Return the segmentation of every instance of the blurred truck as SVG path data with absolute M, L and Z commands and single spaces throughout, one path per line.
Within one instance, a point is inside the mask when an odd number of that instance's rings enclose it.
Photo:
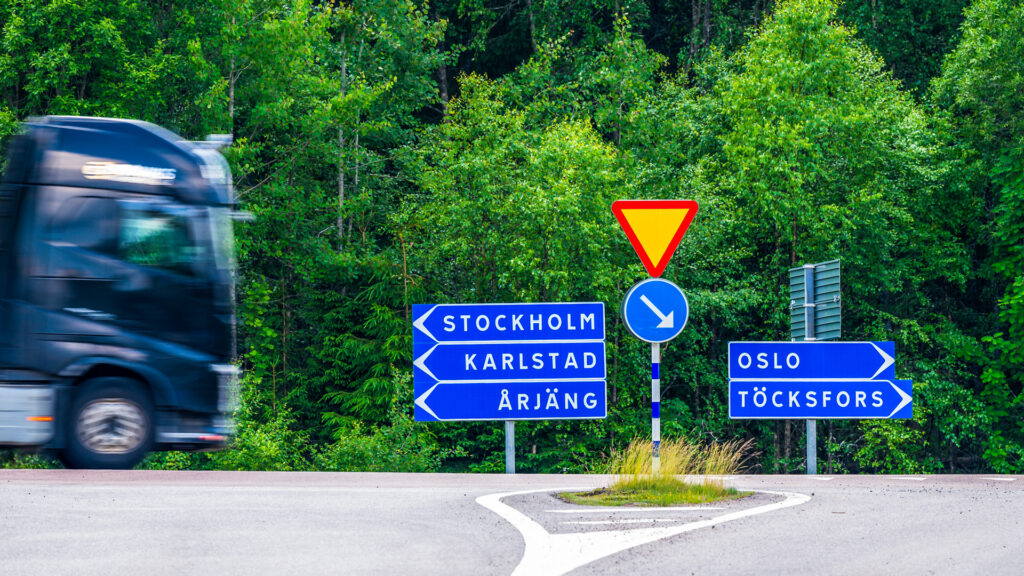
M 29 121 L 11 141 L 0 191 L 0 446 L 53 451 L 67 467 L 79 468 L 131 468 L 151 450 L 208 450 L 223 447 L 232 432 L 231 414 L 236 397 L 237 369 L 232 365 L 234 329 L 233 195 L 229 167 L 218 150 L 230 139 L 213 137 L 204 142 L 191 142 L 153 124 L 133 120 L 51 116 Z

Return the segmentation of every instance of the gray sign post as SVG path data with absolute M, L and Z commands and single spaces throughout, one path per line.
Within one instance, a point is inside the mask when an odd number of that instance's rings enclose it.
M 797 268 L 790 269 L 790 297 L 791 339 L 795 341 L 799 338 L 806 341 L 839 339 L 841 329 L 840 260 L 833 260 L 817 264 L 807 264 Z M 807 474 L 811 475 L 816 474 L 816 420 L 809 418 L 806 422 L 806 448 Z
M 505 474 L 515 474 L 515 421 L 509 420 L 505 420 Z

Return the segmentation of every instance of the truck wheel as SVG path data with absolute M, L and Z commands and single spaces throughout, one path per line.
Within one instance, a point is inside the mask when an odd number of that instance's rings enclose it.
M 71 405 L 65 427 L 65 448 L 59 452 L 60 459 L 68 468 L 129 469 L 142 460 L 152 446 L 154 435 L 154 423 L 152 401 L 137 382 L 129 379 L 108 377 L 92 380 L 79 387 Z

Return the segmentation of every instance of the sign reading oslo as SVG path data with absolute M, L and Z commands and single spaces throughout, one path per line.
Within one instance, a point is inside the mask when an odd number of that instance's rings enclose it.
M 606 382 L 604 304 L 591 302 L 585 303 L 442 304 L 413 306 L 413 338 L 415 417 L 416 421 L 459 420 L 517 420 L 603 418 L 606 414 Z
M 858 380 L 895 379 L 895 346 L 893 342 L 830 342 L 803 341 L 799 342 L 729 342 L 729 377 L 733 380 L 741 379 L 748 380 Z
M 635 285 L 627 293 L 622 304 L 622 314 L 626 327 L 633 335 L 642 340 L 653 343 L 661 343 L 669 341 L 679 335 L 687 322 L 689 309 L 687 300 L 681 289 L 672 282 L 659 278 L 650 278 Z

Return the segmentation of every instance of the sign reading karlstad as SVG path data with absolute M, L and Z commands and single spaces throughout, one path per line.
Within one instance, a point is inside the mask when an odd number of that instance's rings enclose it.
M 602 418 L 606 415 L 605 387 L 606 381 L 604 304 L 597 303 L 467 304 L 414 305 L 413 339 L 415 419 L 419 421 L 450 420 L 520 420 Z

